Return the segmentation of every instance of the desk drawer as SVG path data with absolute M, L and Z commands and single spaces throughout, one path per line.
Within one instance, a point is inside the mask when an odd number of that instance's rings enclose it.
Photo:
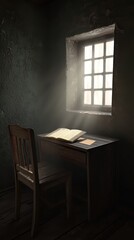
M 75 149 L 73 149 L 69 147 L 63 146 L 50 142 L 45 141 L 41 141 L 41 150 L 43 154 L 52 155 L 54 155 L 58 157 L 63 158 L 66 160 L 69 160 L 74 162 L 74 163 L 82 165 L 86 165 L 86 153 L 81 151 L 79 151 Z

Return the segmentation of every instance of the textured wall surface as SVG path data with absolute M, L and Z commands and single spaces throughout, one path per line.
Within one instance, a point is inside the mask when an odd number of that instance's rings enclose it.
M 13 5 L 6 3 L 1 4 L 0 13 L 0 190 L 9 187 L 13 185 L 13 173 L 11 155 L 11 151 L 9 143 L 8 132 L 7 126 L 11 123 L 18 123 L 24 126 L 34 127 L 35 131 L 40 129 L 40 113 L 44 114 L 45 110 L 44 97 L 46 90 L 44 74 L 46 64 L 45 53 L 45 21 L 44 12 L 42 13 L 41 9 L 34 5 L 19 1 L 20 2 Z M 43 106 L 42 113 L 40 110 Z

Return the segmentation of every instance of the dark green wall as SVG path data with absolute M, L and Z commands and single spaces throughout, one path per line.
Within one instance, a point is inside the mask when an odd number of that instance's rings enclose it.
M 58 127 L 81 128 L 92 134 L 97 134 L 105 136 L 118 137 L 121 141 L 121 149 L 119 152 L 119 161 L 120 191 L 124 201 L 133 202 L 129 199 L 134 199 L 134 155 L 133 151 L 134 145 L 134 131 L 133 118 L 134 112 L 133 108 L 134 102 L 134 96 L 133 92 L 134 86 L 134 73 L 133 69 L 134 49 L 134 5 L 130 5 L 129 1 L 100 0 L 66 0 L 62 1 L 58 0 L 52 0 L 50 4 L 38 5 L 23 0 L 13 5 L 1 3 L 0 14 L 0 115 L 0 190 L 13 185 L 13 173 L 8 134 L 7 128 L 7 124 L 16 122 L 26 126 L 34 127 L 36 133 L 50 131 Z M 113 101 L 113 116 L 98 116 L 76 113 L 66 112 L 66 47 L 65 38 L 73 35 L 92 30 L 92 29 L 108 25 L 116 22 L 115 55 L 114 92 Z

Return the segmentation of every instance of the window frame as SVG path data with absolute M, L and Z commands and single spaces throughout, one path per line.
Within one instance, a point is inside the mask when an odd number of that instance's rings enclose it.
M 81 96 L 79 100 L 77 98 L 77 105 L 76 103 L 77 108 L 84 109 L 82 110 L 88 111 L 92 111 L 107 112 L 111 112 L 112 105 L 111 103 L 111 106 L 105 106 L 104 101 L 102 105 L 96 105 L 92 103 L 91 105 L 85 104 L 84 103 L 84 97 L 83 74 L 83 64 L 84 58 L 83 54 L 84 52 L 83 48 L 87 45 L 93 45 L 97 43 L 102 43 L 112 40 L 114 40 L 114 38 L 113 34 L 107 34 L 107 35 L 95 38 L 82 41 L 79 42 L 77 46 L 78 56 L 78 84 L 78 95 Z M 106 91 L 104 86 L 103 86 L 102 90 L 103 96 L 105 92 Z M 92 85 L 91 92 L 99 90 L 100 89 L 94 89 Z M 105 71 L 104 71 L 100 74 L 104 76 L 105 75 L 106 75 Z M 113 97 L 113 87 L 109 89 L 112 90 L 112 99 Z M 112 81 L 113 83 L 113 71 L 111 72 L 112 74 Z M 103 57 L 105 63 L 106 56 Z M 114 61 L 114 52 L 112 56 L 113 58 Z M 90 75 L 98 75 L 93 73 L 93 74 Z M 104 96 L 103 97 L 103 102 L 104 100 Z M 111 56 L 110 54 L 109 59 Z M 108 87 L 107 90 L 109 90 Z M 105 69 L 105 64 L 104 67 Z M 108 74 L 109 74 L 109 72 L 107 73 Z M 93 98 L 92 101 L 93 103 Z M 92 64 L 94 64 L 93 62 Z M 99 60 L 99 57 L 98 58 Z M 93 60 L 94 62 L 94 59 Z M 105 80 L 104 81 L 105 83 Z M 88 92 L 88 89 L 87 90 Z M 93 96 L 93 93 L 92 94 Z

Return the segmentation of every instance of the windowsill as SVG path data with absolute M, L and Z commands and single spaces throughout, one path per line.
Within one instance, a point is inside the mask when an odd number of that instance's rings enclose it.
M 79 113 L 82 114 L 95 115 L 108 116 L 112 116 L 112 113 L 110 112 L 104 112 L 94 111 L 90 111 L 78 110 L 66 109 L 67 112 Z

